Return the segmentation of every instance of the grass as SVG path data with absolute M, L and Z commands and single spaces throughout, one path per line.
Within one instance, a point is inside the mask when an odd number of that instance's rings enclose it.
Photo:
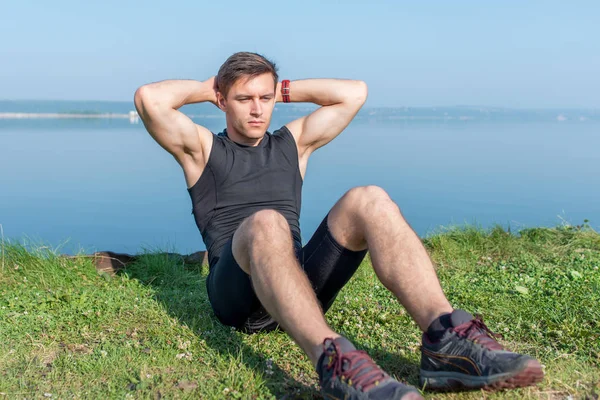
M 247 335 L 220 325 L 211 313 L 204 282 L 208 267 L 182 264 L 181 259 L 149 253 L 115 277 L 98 274 L 89 258 L 66 259 L 43 247 L 31 251 L 15 244 L 3 243 L 0 278 L 0 398 L 222 398 L 257 399 L 318 397 L 317 379 L 310 362 L 283 332 Z M 483 315 L 490 329 L 503 335 L 502 342 L 512 349 L 538 357 L 545 366 L 546 376 L 540 386 L 497 393 L 478 392 L 445 394 L 423 393 L 428 398 L 451 399 L 500 398 L 560 399 L 565 398 L 598 398 L 600 383 L 600 235 L 586 226 L 526 229 L 514 235 L 498 227 L 488 231 L 467 227 L 450 229 L 423 240 L 438 268 L 438 274 L 451 304 Z M 330 324 L 365 350 L 391 374 L 418 386 L 420 331 L 397 302 L 377 281 L 367 258 L 326 316 Z

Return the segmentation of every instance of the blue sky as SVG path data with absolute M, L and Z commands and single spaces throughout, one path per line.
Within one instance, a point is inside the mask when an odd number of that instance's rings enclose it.
M 312 1 L 217 1 L 181 0 L 177 2 L 109 0 L 92 2 L 57 0 L 49 1 L 9 0 L 0 3 L 0 99 L 64 99 L 131 100 L 135 88 L 147 82 L 171 78 L 205 79 L 214 74 L 227 56 L 236 51 L 245 50 L 263 53 L 278 63 L 281 77 L 293 79 L 313 77 L 333 77 L 363 79 L 370 85 L 369 106 L 389 106 L 487 105 L 513 107 L 600 107 L 600 3 L 591 1 L 498 1 L 494 3 L 481 1 Z

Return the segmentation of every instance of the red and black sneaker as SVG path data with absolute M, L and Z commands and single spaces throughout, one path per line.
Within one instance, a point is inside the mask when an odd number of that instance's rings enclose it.
M 479 316 L 475 318 L 464 310 L 455 310 L 450 317 L 452 327 L 446 330 L 440 340 L 436 342 L 430 341 L 428 336 L 424 333 L 421 354 L 420 385 L 426 390 L 440 390 L 483 389 L 494 390 L 535 385 L 543 379 L 544 374 L 540 363 L 532 357 L 507 351 L 494 339 L 496 335 L 490 331 Z
M 379 399 L 400 400 L 414 400 L 423 399 L 418 390 L 413 387 L 398 382 L 386 373 L 363 351 L 356 350 L 349 341 L 342 338 L 334 339 L 326 339 L 323 345 L 324 351 L 317 364 L 317 369 L 322 393 L 326 399 L 363 400 Z

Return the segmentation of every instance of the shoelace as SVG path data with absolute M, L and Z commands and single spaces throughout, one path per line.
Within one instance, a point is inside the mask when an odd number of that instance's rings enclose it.
M 326 368 L 330 371 L 333 367 L 332 386 L 334 378 L 339 376 L 342 381 L 347 381 L 348 384 L 364 392 L 379 384 L 388 377 L 367 354 L 365 351 L 358 350 L 342 353 L 339 347 L 335 342 L 327 340 L 324 344 L 324 351 L 329 360 Z
M 493 333 L 484 323 L 481 316 L 477 315 L 476 318 L 451 329 L 461 337 L 465 337 L 491 350 L 504 350 L 504 347 L 497 342 L 494 338 L 500 338 L 501 335 Z

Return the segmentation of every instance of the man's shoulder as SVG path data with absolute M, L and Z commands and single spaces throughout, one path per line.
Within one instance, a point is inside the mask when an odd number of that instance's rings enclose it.
M 272 136 L 280 139 L 287 142 L 295 144 L 296 143 L 294 137 L 289 129 L 286 125 L 284 125 L 279 128 L 274 131 L 273 130 Z
M 282 135 L 286 135 L 291 134 L 291 133 L 286 125 L 282 125 L 281 127 L 273 131 L 272 135 L 277 135 L 281 136 Z M 268 131 L 267 133 L 269 133 Z

